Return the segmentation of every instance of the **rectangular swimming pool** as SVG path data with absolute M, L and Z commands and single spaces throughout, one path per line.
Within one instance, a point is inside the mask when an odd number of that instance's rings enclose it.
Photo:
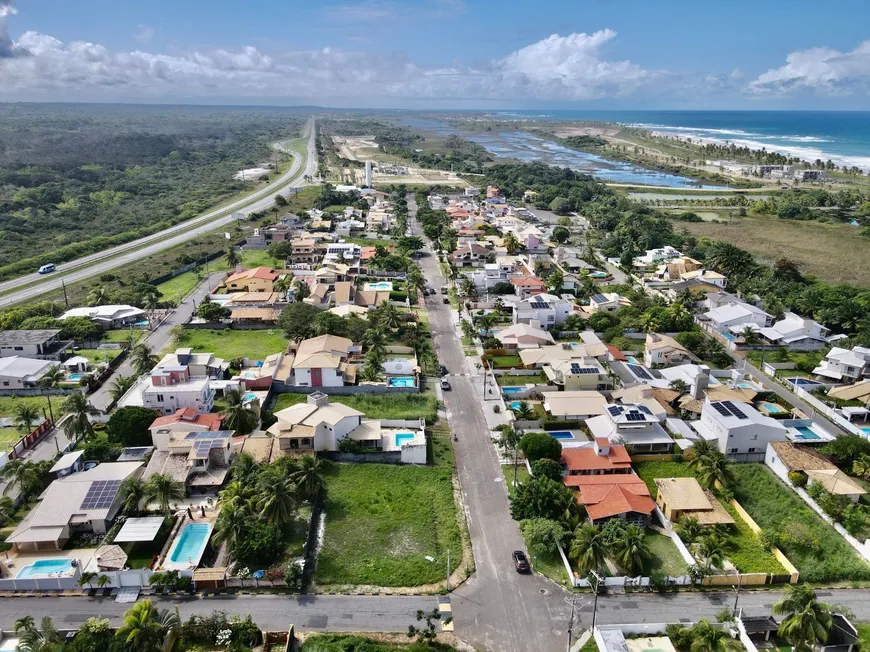
M 808 426 L 799 426 L 795 428 L 800 434 L 797 438 L 803 441 L 818 440 L 822 438 L 816 433 Z
M 553 437 L 558 440 L 567 440 L 575 438 L 573 434 L 569 431 L 549 431 L 549 434 Z
M 416 436 L 412 433 L 397 433 L 394 439 L 396 447 L 401 447 L 401 445 L 407 442 L 412 441 Z
M 71 575 L 74 568 L 72 559 L 42 559 L 22 568 L 16 575 L 16 579 L 29 579 L 37 577 L 43 577 L 55 574 L 67 575 Z
M 409 377 L 392 377 L 388 379 L 388 385 L 392 387 L 416 387 L 414 376 Z
M 787 382 L 797 387 L 816 386 L 822 385 L 822 383 L 811 379 L 800 377 L 793 377 L 791 378 L 786 378 Z
M 364 289 L 368 290 L 393 291 L 393 283 L 385 281 L 383 282 L 370 282 L 364 284 Z
M 514 386 L 510 387 L 502 387 L 502 393 L 506 395 L 521 393 L 527 391 L 526 387 L 520 386 Z
M 866 426 L 861 426 L 859 429 L 866 433 L 867 433 L 868 436 L 870 436 L 870 427 Z
M 210 523 L 189 523 L 183 529 L 175 541 L 168 558 L 174 567 L 187 568 L 195 568 L 199 563 L 208 541 L 212 527 Z
M 776 414 L 786 412 L 785 408 L 779 405 L 773 403 L 765 402 L 760 403 L 764 409 L 770 414 Z

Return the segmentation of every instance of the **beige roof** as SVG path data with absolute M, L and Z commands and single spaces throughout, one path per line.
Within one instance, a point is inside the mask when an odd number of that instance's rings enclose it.
M 277 321 L 281 314 L 281 310 L 276 308 L 268 308 L 255 307 L 251 308 L 236 308 L 231 311 L 231 319 L 259 319 L 265 321 Z
M 355 294 L 355 304 L 362 306 L 375 307 L 390 300 L 389 297 L 390 293 L 387 291 L 361 290 Z
M 668 405 L 658 400 L 659 395 L 664 398 L 668 395 L 660 393 L 663 391 L 671 392 L 671 390 L 659 390 L 643 383 L 631 387 L 613 391 L 610 395 L 615 399 L 620 399 L 625 403 L 632 403 L 645 405 L 655 414 L 667 413 L 668 414 L 673 414 L 673 409 Z
M 834 469 L 830 470 L 811 470 L 805 471 L 808 477 L 815 482 L 819 483 L 829 492 L 836 495 L 862 495 L 867 493 L 858 483 L 839 469 Z
M 671 349 L 681 352 L 695 359 L 695 356 L 673 338 L 666 335 L 655 333 L 647 333 L 645 347 L 648 350 Z
M 356 305 L 343 305 L 331 308 L 327 311 L 341 317 L 346 317 L 352 314 L 365 317 L 368 312 L 367 308 Z
M 656 485 L 660 499 L 671 509 L 681 512 L 681 518 L 694 517 L 703 525 L 724 524 L 733 524 L 734 520 L 712 493 L 702 488 L 695 478 L 687 477 L 679 478 L 660 478 L 655 480 Z
M 128 556 L 120 546 L 116 545 L 105 545 L 100 547 L 95 551 L 93 559 L 95 560 L 100 570 L 122 570 L 126 565 Z
M 341 403 L 331 403 L 320 407 L 306 403 L 301 403 L 284 409 L 273 414 L 279 420 L 275 426 L 298 425 L 306 425 L 314 427 L 322 423 L 334 425 L 347 416 L 363 416 L 361 412 Z
M 835 470 L 838 468 L 825 457 L 810 448 L 796 445 L 790 442 L 782 441 L 770 442 L 769 445 L 775 452 L 786 467 L 791 471 L 828 470 Z
M 282 422 L 280 420 L 268 428 L 267 432 L 278 438 L 310 438 L 314 437 L 316 428 L 312 426 L 297 424 L 290 424 Z
M 306 340 L 298 345 L 293 364 L 293 368 L 338 368 L 343 358 L 347 356 L 348 350 L 353 346 L 353 342 L 349 339 L 332 335 L 324 335 Z
M 334 286 L 334 301 L 337 303 L 346 303 L 350 301 L 354 287 L 352 283 L 348 281 L 343 281 L 339 282 L 336 282 Z
M 503 341 L 507 338 L 534 338 L 548 342 L 553 342 L 553 336 L 548 332 L 542 329 L 534 327 L 528 324 L 522 323 L 517 323 L 500 331 L 498 335 L 499 339 Z
M 552 414 L 557 415 L 573 414 L 586 415 L 597 415 L 604 414 L 607 404 L 607 400 L 600 392 L 576 390 L 578 391 L 548 392 L 543 393 L 544 402 Z
M 357 441 L 380 441 L 382 436 L 380 424 L 380 420 L 363 420 L 359 426 L 349 433 L 350 438 Z
M 270 437 L 248 437 L 243 440 L 240 452 L 250 454 L 256 462 L 261 463 L 268 462 L 270 459 L 272 447 L 274 439 Z
M 858 400 L 870 405 L 870 381 L 864 380 L 854 384 L 833 388 L 829 390 L 828 395 L 834 397 L 844 400 Z
M 251 303 L 265 304 L 274 303 L 278 301 L 280 297 L 279 293 L 275 292 L 255 292 L 242 292 L 229 294 L 229 300 L 226 305 L 231 308 L 235 305 Z
M 594 344 L 579 344 L 565 348 L 560 344 L 532 349 L 521 350 L 519 354 L 524 365 L 542 366 L 546 364 L 552 364 L 561 360 L 577 360 L 587 357 L 597 357 L 607 354 L 607 347 L 602 343 Z

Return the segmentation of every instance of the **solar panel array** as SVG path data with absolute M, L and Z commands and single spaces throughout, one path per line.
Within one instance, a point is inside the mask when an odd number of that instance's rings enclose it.
M 211 448 L 223 448 L 225 441 L 233 434 L 229 431 L 203 431 L 190 433 L 185 436 L 185 440 L 192 440 L 193 459 L 208 459 Z
M 627 365 L 627 367 L 635 376 L 644 380 L 652 380 L 653 378 L 645 368 L 641 366 L 637 365 L 631 365 Z
M 739 419 L 748 419 L 747 415 L 731 401 L 724 401 L 713 403 L 710 405 L 721 415 L 726 417 L 733 416 Z
M 570 368 L 571 374 L 592 374 L 598 372 L 597 368 L 593 367 L 581 367 L 579 363 L 571 363 Z
M 597 303 L 605 303 L 609 300 L 605 296 L 600 294 L 597 294 L 591 297 L 591 301 Z
M 637 407 L 642 411 L 649 415 L 653 415 L 652 411 L 645 405 L 640 405 L 640 403 Z
M 110 507 L 116 496 L 122 480 L 108 480 L 106 481 L 94 481 L 89 488 L 81 505 L 80 509 L 86 510 L 97 509 L 105 509 Z
M 614 417 L 618 416 L 622 413 L 623 409 L 622 407 L 618 406 L 611 406 L 607 408 L 608 412 Z
M 626 420 L 634 422 L 645 421 L 645 415 L 637 410 L 632 410 L 626 413 Z

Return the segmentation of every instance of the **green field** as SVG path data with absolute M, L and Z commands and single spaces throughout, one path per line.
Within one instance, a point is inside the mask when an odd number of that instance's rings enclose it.
M 203 275 L 197 272 L 192 271 L 188 271 L 177 276 L 156 286 L 157 289 L 163 299 L 168 300 L 180 301 L 190 294 L 203 279 Z
M 376 639 L 363 637 L 355 634 L 317 634 L 306 638 L 300 649 L 303 652 L 396 652 L 405 651 L 410 652 L 424 650 L 431 652 L 449 652 L 457 648 L 434 642 L 427 644 L 422 647 L 418 644 L 410 642 L 387 642 Z M 421 624 L 425 627 L 425 621 Z
M 120 329 L 114 330 L 106 331 L 102 339 L 105 342 L 116 342 L 120 343 L 129 342 L 132 336 L 133 342 L 138 341 L 145 333 L 145 331 L 138 329 Z
M 180 301 L 190 294 L 206 278 L 206 272 L 229 271 L 229 266 L 224 258 L 219 258 L 202 265 L 198 269 L 185 272 L 156 286 L 161 295 L 165 299 Z M 244 250 L 240 252 L 241 266 L 247 269 L 262 266 L 283 269 L 284 262 L 269 255 L 268 250 Z
M 762 464 L 737 464 L 733 468 L 735 479 L 734 493 L 737 500 L 763 530 L 780 536 L 779 548 L 800 571 L 802 581 L 813 582 L 870 580 L 870 567 L 832 527 L 818 517 L 798 496 L 789 489 Z
M 429 424 L 436 420 L 437 402 L 433 395 L 425 393 L 423 394 L 393 394 L 336 396 L 333 402 L 341 403 L 364 413 L 365 417 L 384 419 L 404 419 L 425 418 Z M 299 403 L 304 403 L 307 399 L 308 394 L 282 393 L 277 396 L 273 410 L 275 412 Z
M 420 586 L 445 580 L 448 547 L 451 552 L 451 568 L 456 569 L 462 558 L 461 536 L 450 469 L 373 464 L 337 464 L 326 475 L 325 529 L 323 546 L 318 559 L 314 580 L 320 585 Z M 426 556 L 435 557 L 435 562 L 427 561 Z
M 643 574 L 647 576 L 653 571 L 676 577 L 686 574 L 687 566 L 674 543 L 670 538 L 651 529 L 646 529 L 646 540 L 650 553 L 650 557 L 644 565 Z
M 14 427 L 0 427 L 0 451 L 8 450 L 26 434 L 25 430 Z
M 120 353 L 120 349 L 78 349 L 74 351 L 75 355 L 87 358 L 91 364 L 107 363 L 116 357 Z
M 0 396 L 0 416 L 14 418 L 17 406 L 23 403 L 36 407 L 41 413 L 44 408 L 48 412 L 48 399 L 43 396 Z M 59 413 L 59 409 L 65 399 L 65 396 L 53 396 L 51 401 L 56 417 Z
M 519 386 L 529 384 L 547 384 L 548 380 L 544 374 L 515 376 L 504 374 L 496 377 L 497 383 L 500 386 Z
M 247 357 L 253 360 L 262 360 L 269 355 L 286 352 L 288 340 L 283 331 L 276 329 L 246 331 L 242 330 L 214 330 L 184 329 L 176 341 L 174 347 L 190 347 L 199 352 L 211 352 L 216 356 L 225 360 L 231 360 L 238 357 Z

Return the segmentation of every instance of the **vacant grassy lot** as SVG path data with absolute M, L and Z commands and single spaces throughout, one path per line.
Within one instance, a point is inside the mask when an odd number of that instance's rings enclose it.
M 870 568 L 834 529 L 819 518 L 799 497 L 786 487 L 762 464 L 734 464 L 735 483 L 734 496 L 763 530 L 781 535 L 780 548 L 799 570 L 803 581 L 814 582 L 860 580 L 870 579 Z
M 723 503 L 725 508 L 735 520 L 735 526 L 729 529 L 730 544 L 727 554 L 728 559 L 742 572 L 749 573 L 758 572 L 784 574 L 785 570 L 772 554 L 761 545 L 761 541 L 731 506 Z M 686 463 L 663 461 L 661 462 L 644 462 L 634 463 L 633 466 L 638 474 L 645 482 L 654 498 L 658 493 L 654 482 L 655 478 L 682 477 L 694 477 L 693 472 Z
M 433 652 L 448 652 L 456 648 L 434 642 L 427 644 L 422 648 L 417 644 L 409 642 L 388 642 L 378 639 L 368 638 L 357 635 L 335 634 L 318 634 L 306 638 L 301 648 L 301 652 L 393 652 L 417 650 L 424 649 Z
M 521 358 L 515 355 L 505 355 L 501 356 L 493 356 L 488 359 L 493 368 L 501 369 L 518 368 L 522 368 L 523 364 Z
M 654 571 L 672 576 L 685 575 L 688 566 L 681 556 L 674 543 L 670 538 L 651 529 L 646 529 L 646 541 L 651 554 L 644 566 L 643 574 L 647 576 Z
M 103 337 L 103 341 L 108 342 L 129 342 L 131 337 L 135 343 L 145 334 L 145 331 L 137 329 L 120 329 L 116 330 L 106 331 Z
M 324 541 L 315 572 L 317 584 L 394 586 L 416 586 L 439 582 L 445 578 L 447 550 L 451 550 L 451 565 L 454 570 L 462 558 L 461 538 L 450 469 L 371 464 L 337 464 L 329 471 L 326 478 L 327 495 Z M 434 557 L 434 562 L 427 561 L 426 556 Z
M 517 386 L 529 384 L 546 384 L 548 381 L 546 377 L 542 374 L 515 376 L 509 375 L 503 375 L 497 376 L 497 382 L 499 386 Z
M 24 397 L 10 396 L 0 396 L 0 417 L 5 417 L 14 418 L 17 407 L 22 404 L 26 404 L 35 407 L 42 413 L 43 408 L 48 412 L 48 399 L 43 396 L 28 396 Z M 65 396 L 54 396 L 51 399 L 55 412 L 55 416 L 59 415 L 59 409 L 65 399 Z
M 166 300 L 182 301 L 187 296 L 197 287 L 204 277 L 204 267 L 202 272 L 188 271 L 158 285 L 156 287 L 162 298 Z M 211 271 L 211 264 L 209 268 Z
M 0 451 L 8 450 L 19 440 L 26 434 L 26 430 L 15 427 L 0 427 Z
M 826 224 L 815 221 L 802 221 L 784 220 L 771 216 L 750 215 L 741 218 L 734 217 L 732 224 L 704 222 L 696 223 L 680 222 L 678 228 L 686 228 L 693 234 L 731 243 L 751 252 L 764 261 L 771 262 L 786 256 L 798 263 L 803 271 L 830 283 L 840 283 L 870 287 L 870 250 L 865 238 L 858 237 L 859 228 L 839 223 Z
M 78 349 L 74 351 L 75 355 L 87 358 L 91 364 L 107 363 L 116 357 L 120 353 L 120 349 Z
M 434 396 L 430 394 L 379 394 L 372 395 L 336 396 L 332 402 L 341 403 L 358 410 L 364 413 L 366 417 L 384 419 L 404 419 L 425 418 L 428 424 L 436 421 L 437 402 Z M 277 396 L 273 411 L 277 411 L 296 404 L 306 402 L 307 394 L 284 393 Z
M 212 352 L 218 357 L 228 361 L 238 357 L 247 357 L 253 360 L 262 360 L 269 355 L 286 351 L 288 340 L 283 331 L 276 329 L 249 331 L 221 330 L 200 330 L 188 329 L 182 331 L 180 336 L 176 342 L 176 346 L 190 347 L 199 352 Z

